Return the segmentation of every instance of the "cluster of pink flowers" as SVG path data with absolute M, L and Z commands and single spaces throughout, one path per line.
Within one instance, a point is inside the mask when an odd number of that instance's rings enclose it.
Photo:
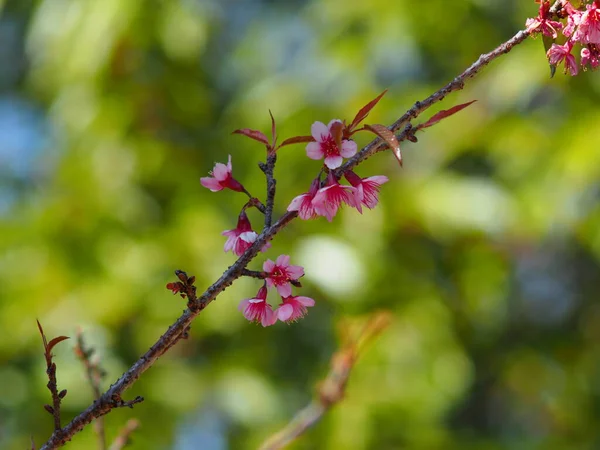
M 526 20 L 527 31 L 532 34 L 539 33 L 557 40 L 559 31 L 568 40 L 563 44 L 553 43 L 547 52 L 548 61 L 552 66 L 564 65 L 564 72 L 574 76 L 578 74 L 579 68 L 575 57 L 572 52 L 575 45 L 581 46 L 579 65 L 585 70 L 589 67 L 596 69 L 600 64 L 600 0 L 594 0 L 590 2 L 583 2 L 581 9 L 576 9 L 570 1 L 565 0 L 553 16 L 551 9 L 551 2 L 547 0 L 537 0 L 540 4 L 538 17 Z
M 343 185 L 333 171 L 342 165 L 344 158 L 350 158 L 357 153 L 357 145 L 350 137 L 354 129 L 381 97 L 382 93 L 378 98 L 361 110 L 349 128 L 341 120 L 335 119 L 326 124 L 316 121 L 311 128 L 311 136 L 292 138 L 286 142 L 307 142 L 306 153 L 309 158 L 317 160 L 324 159 L 325 171 L 327 175 L 323 183 L 320 174 L 312 183 L 308 192 L 295 197 L 288 206 L 287 211 L 297 211 L 300 218 L 306 220 L 322 216 L 331 222 L 342 205 L 346 204 L 362 213 L 363 206 L 372 209 L 378 204 L 379 188 L 389 180 L 384 175 L 362 178 L 350 170 L 343 171 L 343 175 L 349 184 Z M 300 266 L 290 265 L 290 256 L 281 254 L 275 261 L 267 260 L 263 265 L 263 271 L 253 275 L 265 280 L 255 297 L 242 300 L 239 307 L 246 319 L 262 324 L 264 327 L 272 325 L 278 321 L 293 322 L 303 317 L 307 312 L 307 308 L 314 306 L 315 302 L 312 298 L 292 295 L 292 285 L 299 286 L 298 279 L 304 275 L 304 269 Z M 232 251 L 236 256 L 242 256 L 258 238 L 258 234 L 253 230 L 245 209 L 250 206 L 257 206 L 257 199 L 251 198 L 239 215 L 236 228 L 221 233 L 228 238 L 224 246 L 224 252 Z M 201 185 L 215 192 L 227 189 L 248 194 L 243 185 L 232 176 L 231 155 L 227 164 L 216 163 L 209 177 L 201 177 Z M 262 133 L 245 129 L 238 132 L 267 145 L 268 151 L 276 151 L 275 143 L 270 145 Z M 281 298 L 281 302 L 275 310 L 267 301 L 268 288 L 274 288 Z M 261 252 L 271 247 L 269 242 L 262 247 Z
M 293 322 L 303 317 L 307 312 L 307 308 L 315 305 L 313 298 L 302 296 L 292 296 L 292 290 L 291 285 L 304 275 L 303 267 L 289 264 L 291 256 L 285 255 L 280 255 L 275 262 L 268 260 L 263 264 L 263 270 L 266 277 L 265 282 L 254 298 L 245 299 L 240 303 L 239 307 L 247 320 L 259 323 L 264 327 L 272 325 L 278 320 L 285 322 Z M 267 301 L 267 288 L 275 288 L 283 301 L 274 312 L 272 307 Z

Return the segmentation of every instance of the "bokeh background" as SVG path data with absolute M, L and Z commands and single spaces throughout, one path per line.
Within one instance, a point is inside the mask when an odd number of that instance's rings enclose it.
M 130 416 L 142 421 L 130 449 L 253 449 L 311 399 L 315 383 L 327 372 L 329 359 L 338 346 L 338 323 L 383 309 L 392 312 L 391 327 L 369 348 L 351 376 L 346 399 L 294 446 L 301 449 L 600 449 L 600 140 L 600 75 L 588 72 L 572 80 L 559 73 L 551 80 L 540 39 L 521 44 L 436 108 L 441 109 L 477 98 L 477 103 L 421 134 L 419 143 L 403 145 L 405 164 L 401 170 L 390 153 L 373 157 L 357 170 L 360 175 L 387 174 L 380 207 L 361 215 L 346 209 L 333 221 L 295 222 L 276 238 L 266 257 L 288 254 L 307 269 L 302 294 L 316 298 L 316 305 L 300 323 L 264 328 L 247 323 L 236 309 L 240 300 L 256 294 L 258 281 L 241 279 L 207 308 L 193 325 L 191 336 L 146 373 L 129 393 L 147 398 L 133 409 L 114 411 L 105 419 L 109 441 Z M 49 335 L 74 335 L 80 326 L 108 373 L 106 388 L 180 315 L 185 302 L 165 289 L 176 268 L 196 274 L 200 290 L 214 281 L 235 258 L 223 252 L 222 230 L 233 228 L 244 197 L 231 191 L 213 194 L 198 184 L 216 162 L 233 155 L 234 173 L 255 195 L 264 195 L 264 180 L 255 164 L 264 157 L 262 146 L 230 131 L 244 127 L 269 131 L 269 109 L 274 113 L 282 137 L 308 133 L 313 121 L 352 117 L 359 108 L 386 88 L 390 90 L 367 121 L 389 124 L 414 103 L 455 77 L 479 56 L 512 36 L 538 8 L 534 1 L 510 0 L 410 1 L 268 0 L 16 0 L 0 2 L 0 441 L 0 449 L 28 449 L 31 435 L 39 446 L 52 433 L 52 419 L 41 407 L 49 401 L 41 344 L 34 319 L 39 318 Z M 281 150 L 278 168 L 278 215 L 295 195 L 305 191 L 319 168 L 300 145 Z M 65 422 L 91 403 L 91 392 L 69 340 L 56 348 L 59 386 L 68 389 L 63 416 Z M 98 448 L 90 426 L 67 446 L 78 449 Z M 259 270 L 262 257 L 249 266 Z M 261 217 L 251 213 L 256 228 Z M 358 136 L 359 146 L 371 138 Z

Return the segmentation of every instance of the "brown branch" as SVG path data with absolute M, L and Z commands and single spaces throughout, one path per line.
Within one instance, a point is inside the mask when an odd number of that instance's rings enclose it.
M 130 441 L 130 437 L 133 432 L 140 426 L 140 422 L 136 419 L 131 419 L 127 421 L 125 426 L 120 430 L 119 435 L 115 439 L 109 449 L 110 450 L 122 450 Z
M 100 367 L 98 363 L 92 361 L 92 356 L 95 350 L 92 348 L 86 348 L 82 331 L 78 329 L 76 344 L 74 348 L 74 353 L 82 362 L 86 370 L 86 375 L 89 383 L 92 389 L 95 400 L 98 400 L 102 394 L 101 389 L 101 382 L 107 373 Z M 106 440 L 103 417 L 99 417 L 94 422 L 94 430 L 98 438 L 99 446 L 100 450 L 106 450 Z
M 347 383 L 352 370 L 364 345 L 369 342 L 386 328 L 390 321 L 389 313 L 377 313 L 372 316 L 364 327 L 358 338 L 352 339 L 345 337 L 347 341 L 339 351 L 334 354 L 331 360 L 331 368 L 325 379 L 319 385 L 316 398 L 300 411 L 296 415 L 284 428 L 270 437 L 261 445 L 260 450 L 277 450 L 283 448 L 293 441 L 321 419 L 328 410 L 344 398 Z
M 165 351 L 187 335 L 191 323 L 201 311 L 238 278 L 242 276 L 247 265 L 259 252 L 261 248 L 298 215 L 296 211 L 285 213 L 272 225 L 265 228 L 250 248 L 231 266 L 198 298 L 188 296 L 188 307 L 183 313 L 149 349 L 96 401 L 63 428 L 56 430 L 40 450 L 54 449 L 63 445 L 94 419 L 101 417 L 117 407 L 128 406 L 121 399 L 121 395 L 134 384 L 137 379 L 156 362 Z M 417 102 L 388 129 L 395 132 L 405 127 L 398 137 L 399 142 L 412 135 L 410 122 L 435 103 L 441 100 L 451 92 L 462 89 L 466 80 L 476 75 L 482 68 L 501 55 L 507 53 L 516 45 L 524 41 L 529 34 L 525 31 L 519 31 L 516 35 L 491 52 L 483 55 L 465 71 L 445 86 L 421 102 Z M 372 155 L 387 148 L 382 140 L 376 138 L 342 166 L 335 171 L 338 176 L 351 169 Z

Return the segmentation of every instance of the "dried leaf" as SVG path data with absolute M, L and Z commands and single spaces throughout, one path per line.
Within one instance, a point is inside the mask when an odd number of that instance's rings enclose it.
M 48 344 L 47 348 L 47 352 L 50 353 L 55 345 L 67 339 L 69 339 L 69 337 L 65 336 L 60 336 L 52 339 Z
M 377 124 L 371 125 L 365 125 L 365 129 L 369 130 L 378 136 L 385 141 L 388 146 L 392 149 L 394 155 L 398 161 L 401 167 L 403 165 L 401 152 L 399 143 L 395 135 L 388 128 L 383 125 Z
M 417 125 L 417 129 L 421 129 L 429 127 L 437 123 L 443 119 L 448 117 L 458 112 L 467 107 L 477 100 L 474 100 L 463 104 L 457 105 L 447 110 L 440 111 L 433 116 L 425 123 L 418 126 Z
M 269 146 L 269 142 L 266 136 L 261 132 L 257 130 L 247 129 L 248 128 L 244 129 L 239 129 L 235 130 L 232 134 L 241 134 L 246 136 L 252 139 L 262 143 L 267 146 Z
M 372 110 L 387 91 L 387 89 L 382 92 L 382 93 L 359 110 L 352 122 L 348 128 L 349 130 L 353 130 L 356 126 L 366 118 L 370 112 Z
M 276 127 L 275 120 L 270 110 L 269 109 L 270 118 L 271 116 L 272 128 L 272 146 L 274 149 L 276 142 Z
M 339 149 L 343 148 L 342 147 L 342 143 L 343 133 L 345 127 L 343 123 L 337 121 L 332 123 L 330 128 L 330 132 Z
M 44 333 L 43 329 L 39 321 L 39 320 L 36 319 L 37 325 L 41 336 L 43 340 L 44 348 L 46 351 L 47 347 L 47 340 Z

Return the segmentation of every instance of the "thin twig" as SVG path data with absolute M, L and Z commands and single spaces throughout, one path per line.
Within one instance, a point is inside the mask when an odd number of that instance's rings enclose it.
M 264 204 L 257 198 L 253 196 L 247 191 L 245 187 L 241 187 L 243 188 L 243 192 L 249 197 L 250 201 L 249 203 L 253 206 L 255 206 L 261 213 L 266 214 L 266 208 Z
M 261 445 L 260 450 L 277 450 L 285 447 L 312 426 L 318 422 L 329 409 L 344 398 L 347 382 L 354 366 L 363 347 L 388 326 L 390 319 L 388 313 L 378 313 L 373 315 L 357 338 L 350 340 L 343 345 L 342 349 L 334 354 L 331 360 L 331 368 L 325 379 L 320 383 L 316 398 L 296 414 L 294 418 L 281 430 L 270 437 Z
M 100 367 L 98 363 L 92 362 L 92 356 L 95 350 L 92 348 L 86 348 L 82 331 L 78 329 L 76 343 L 74 350 L 75 354 L 82 362 L 86 370 L 86 375 L 89 383 L 92 389 L 95 400 L 98 400 L 102 394 L 101 389 L 101 382 L 106 374 L 104 370 Z M 99 446 L 100 450 L 106 450 L 106 440 L 103 417 L 99 417 L 94 422 L 94 430 L 98 438 Z
M 103 416 L 116 407 L 123 406 L 120 396 L 135 383 L 138 378 L 155 363 L 158 358 L 164 353 L 166 348 L 173 346 L 176 342 L 186 335 L 186 331 L 195 317 L 223 291 L 242 275 L 248 263 L 259 253 L 260 249 L 295 218 L 299 215 L 295 210 L 284 214 L 272 225 L 264 229 L 249 249 L 231 266 L 198 298 L 188 299 L 188 307 L 183 313 L 150 348 L 147 352 L 138 359 L 99 399 L 78 415 L 62 429 L 56 430 L 40 450 L 54 449 L 63 445 L 94 419 Z M 516 35 L 491 52 L 483 55 L 464 72 L 447 85 L 421 102 L 417 102 L 397 121 L 390 128 L 394 133 L 404 126 L 404 131 L 399 134 L 399 141 L 403 140 L 409 135 L 410 129 L 406 125 L 435 103 L 443 99 L 446 95 L 463 87 L 466 80 L 472 77 L 493 60 L 509 51 L 516 45 L 524 41 L 529 34 L 525 31 L 519 31 Z M 351 169 L 375 153 L 385 149 L 385 145 L 380 138 L 376 138 L 342 166 L 335 171 L 338 176 Z
M 110 446 L 109 450 L 122 450 L 130 441 L 130 437 L 133 432 L 140 426 L 140 422 L 136 419 L 129 419 L 124 427 L 120 431 L 118 435 Z
M 265 223 L 264 228 L 266 229 L 271 226 L 272 222 L 272 217 L 274 205 L 276 190 L 276 181 L 274 177 L 274 169 L 277 159 L 277 152 L 272 152 L 267 155 L 267 163 L 261 167 L 266 175 L 267 183 L 267 194 L 265 218 Z
M 242 274 L 242 276 L 244 276 L 259 279 L 263 279 L 267 278 L 268 274 L 262 271 L 256 271 L 245 269 L 243 269 Z

